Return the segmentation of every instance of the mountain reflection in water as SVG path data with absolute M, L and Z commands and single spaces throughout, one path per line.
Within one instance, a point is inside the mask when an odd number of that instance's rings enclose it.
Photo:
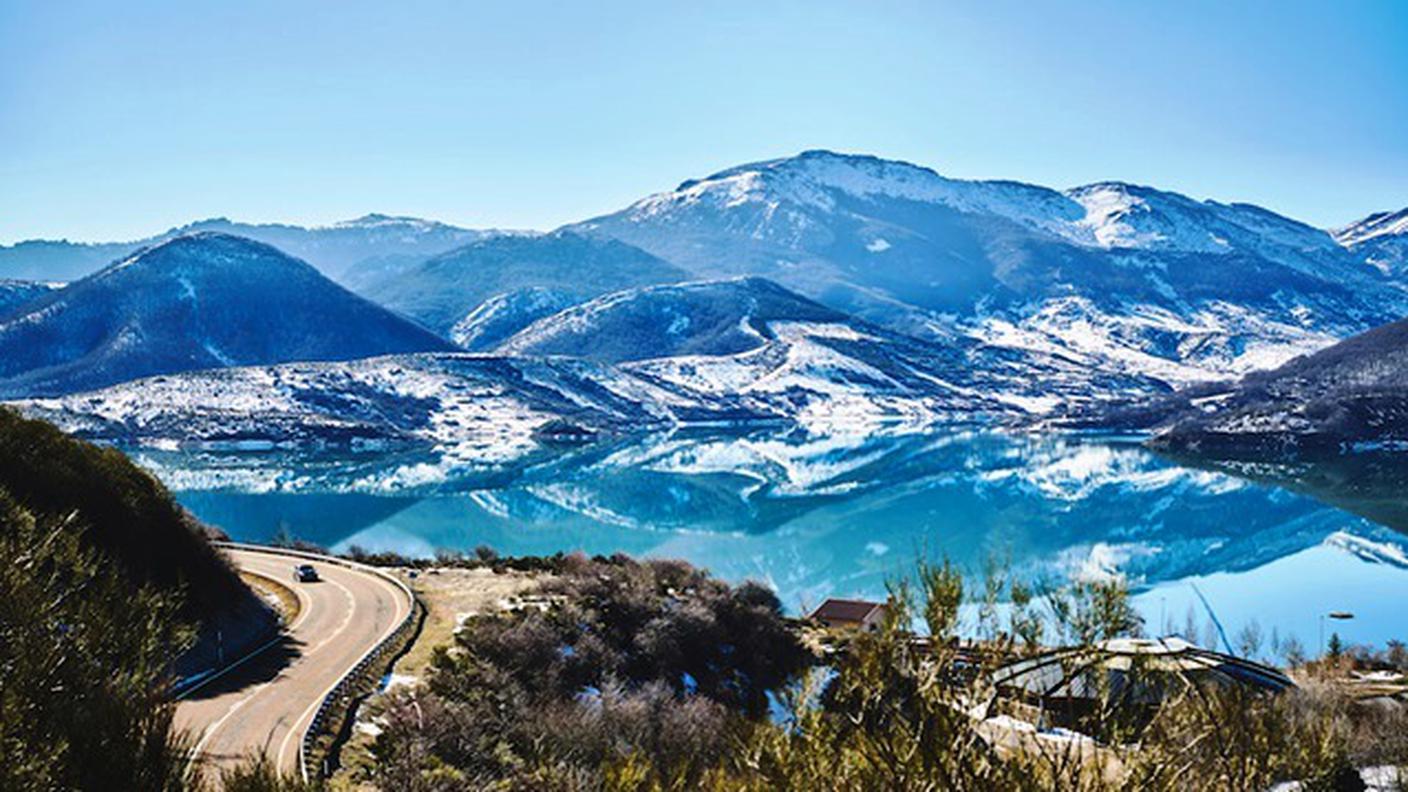
M 191 511 L 241 540 L 266 541 L 281 530 L 340 551 L 353 546 L 421 555 L 488 544 L 506 555 L 578 550 L 687 559 L 729 579 L 756 578 L 774 585 L 787 607 L 800 611 L 831 594 L 883 597 L 886 579 L 909 571 L 916 554 L 945 555 L 975 574 L 990 557 L 1009 563 L 1018 577 L 1124 574 L 1133 582 L 1149 625 L 1184 622 L 1190 580 L 1203 581 L 1213 607 L 1231 630 L 1254 618 L 1268 630 L 1281 620 L 1312 649 L 1318 612 L 1357 607 L 1363 616 L 1345 629 L 1355 641 L 1408 637 L 1408 623 L 1376 605 L 1408 596 L 1408 569 L 1401 530 L 1408 525 L 1407 468 L 1389 459 L 1354 459 L 1332 466 L 1196 466 L 1156 455 L 1125 439 L 951 431 L 813 435 L 773 432 L 681 432 L 492 461 L 453 449 L 366 453 L 292 452 L 233 453 L 135 450 L 135 458 L 163 479 Z M 1331 571 L 1325 575 L 1275 574 L 1277 562 Z M 1295 602 L 1294 613 L 1268 606 Z

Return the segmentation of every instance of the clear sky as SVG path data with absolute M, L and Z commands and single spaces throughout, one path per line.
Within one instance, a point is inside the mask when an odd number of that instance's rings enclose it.
M 535 2 L 63 2 L 0 0 L 0 242 L 41 236 L 86 240 L 135 238 L 205 216 L 321 224 L 374 211 L 431 217 L 473 227 L 547 228 L 622 207 L 636 198 L 731 165 L 820 147 L 910 160 L 959 178 L 1008 178 L 1061 187 L 1105 179 L 1133 181 L 1215 199 L 1250 201 L 1319 225 L 1340 224 L 1373 211 L 1408 206 L 1408 2 L 1094 2 L 1037 4 L 1020 2 Z

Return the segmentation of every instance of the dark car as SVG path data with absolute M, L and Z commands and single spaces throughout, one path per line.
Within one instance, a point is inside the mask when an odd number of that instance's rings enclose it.
M 318 574 L 315 568 L 310 564 L 302 564 L 294 567 L 294 577 L 297 582 L 314 582 L 319 580 Z

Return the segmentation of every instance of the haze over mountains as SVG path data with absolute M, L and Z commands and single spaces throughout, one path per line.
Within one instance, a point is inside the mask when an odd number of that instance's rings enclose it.
M 550 288 L 578 302 L 611 291 L 641 285 L 674 282 L 686 278 L 684 271 L 639 249 L 611 239 L 589 238 L 566 230 L 548 234 L 502 235 L 486 238 L 410 266 L 383 269 L 370 278 L 355 278 L 352 287 L 447 337 L 454 326 L 489 298 L 511 296 L 524 289 Z
M 66 281 L 81 278 L 118 259 L 125 258 L 140 249 L 184 235 L 208 231 L 236 235 L 273 245 L 289 255 L 308 261 L 335 280 L 355 264 L 367 269 L 422 259 L 498 232 L 462 229 L 447 224 L 414 218 L 369 214 L 359 218 L 326 226 L 309 228 L 285 224 L 251 224 L 216 218 L 197 221 L 144 239 L 129 242 L 77 243 L 60 240 L 29 240 L 10 246 L 0 245 L 0 278 Z
M 166 399 L 188 379 L 193 401 L 214 410 L 219 378 L 180 371 L 460 349 L 493 353 L 503 363 L 455 363 L 456 355 L 406 362 L 400 372 L 440 367 L 462 378 L 466 365 L 532 409 L 535 421 L 562 414 L 607 426 L 623 419 L 565 405 L 592 403 L 590 380 L 626 387 L 645 414 L 678 422 L 700 415 L 819 420 L 855 415 L 883 421 L 1041 413 L 1235 379 L 1408 315 L 1403 265 L 1408 226 L 1404 212 L 1379 214 L 1331 233 L 1250 205 L 1199 201 L 1151 188 L 1108 181 L 1063 191 L 1013 182 L 953 180 L 909 163 L 817 151 L 725 170 L 552 233 L 471 231 L 433 222 L 376 215 L 318 229 L 208 221 L 161 235 L 175 240 L 59 291 L 9 282 L 0 293 L 0 392 L 13 396 L 59 395 L 161 373 Z M 127 256 L 132 247 L 35 242 L 0 248 L 0 273 L 63 281 L 86 273 L 105 255 Z M 319 364 L 309 386 L 328 397 L 312 411 L 346 418 L 359 410 L 349 392 L 384 391 L 399 366 L 389 359 L 341 379 L 337 363 Z M 518 358 L 544 356 L 591 362 L 551 404 L 525 395 L 539 385 Z M 295 260 L 257 243 L 188 231 L 214 225 L 300 257 L 389 310 L 363 302 Z M 291 369 L 231 376 L 245 390 L 288 388 Z M 143 387 L 134 383 L 93 402 L 137 411 Z M 443 408 L 421 405 L 411 413 L 443 416 Z M 46 407 L 84 412 L 74 399 Z M 158 265 L 179 250 L 180 266 Z

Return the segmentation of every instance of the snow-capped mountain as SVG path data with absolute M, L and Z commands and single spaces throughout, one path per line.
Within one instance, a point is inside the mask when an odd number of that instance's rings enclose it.
M 555 288 L 528 287 L 487 298 L 451 328 L 450 339 L 469 351 L 486 351 L 492 349 L 516 333 L 540 319 L 554 314 L 577 303 L 578 299 L 566 290 Z
M 416 261 L 500 232 L 471 230 L 417 218 L 369 214 L 362 217 L 325 226 L 306 227 L 288 224 L 249 224 L 222 218 L 206 219 L 175 228 L 140 241 L 89 244 L 47 240 L 31 240 L 0 248 L 0 277 L 64 280 L 79 279 L 118 259 L 126 258 L 141 249 L 181 236 L 204 231 L 221 232 L 271 244 L 290 255 L 303 259 L 338 281 L 352 267 L 369 269 L 405 260 Z
M 310 266 L 265 244 L 223 234 L 204 232 L 177 238 L 141 251 L 90 276 L 28 302 L 0 318 L 0 394 L 11 396 L 63 393 L 107 385 L 147 375 L 205 368 L 302 360 L 342 360 L 378 354 L 450 349 L 450 343 L 331 282 Z
M 624 370 L 683 393 L 741 397 L 755 411 L 789 416 L 809 425 L 864 425 L 887 421 L 918 423 L 944 418 L 997 417 L 1043 411 L 1058 403 L 1077 403 L 1090 398 L 1084 387 L 1095 380 L 1109 394 L 1141 392 L 1148 382 L 1081 372 L 1064 360 L 1037 351 L 1018 356 L 963 336 L 932 342 L 897 333 L 811 301 L 766 279 L 750 277 L 631 289 L 603 296 L 536 322 L 501 345 L 497 352 L 513 355 L 563 355 L 616 363 Z
M 1063 191 L 1013 182 L 955 180 L 907 163 L 814 150 L 798 156 L 732 168 L 640 201 L 621 211 L 575 225 L 577 231 L 623 240 L 664 258 L 700 278 L 757 275 L 771 278 L 822 303 L 907 333 L 938 338 L 959 333 L 1021 352 L 1035 350 L 1064 358 L 1086 370 L 1145 377 L 1169 385 L 1231 377 L 1324 346 L 1334 340 L 1408 313 L 1406 294 L 1325 232 L 1254 206 L 1197 200 L 1150 188 L 1107 181 Z
M 1375 213 L 1359 221 L 1334 231 L 1335 238 L 1339 243 L 1362 257 L 1367 263 L 1401 282 L 1408 276 L 1408 208 L 1399 211 Z
M 687 277 L 683 271 L 638 248 L 610 239 L 592 238 L 564 230 L 548 234 L 501 235 L 474 242 L 407 268 L 396 268 L 357 286 L 358 291 L 448 337 L 454 326 L 487 300 L 529 288 L 551 288 L 580 301 L 611 291 L 643 285 L 681 281 Z

